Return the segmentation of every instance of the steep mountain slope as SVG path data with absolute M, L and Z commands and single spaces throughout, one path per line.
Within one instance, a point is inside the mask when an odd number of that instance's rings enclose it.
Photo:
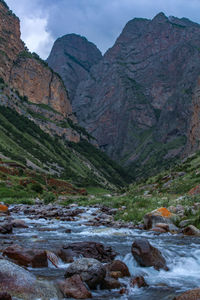
M 31 53 L 27 50 L 20 38 L 19 20 L 9 9 L 4 1 L 0 0 L 0 114 L 0 156 L 17 161 L 21 162 L 25 165 L 44 173 L 48 173 L 68 180 L 78 185 L 99 185 L 114 188 L 118 185 L 123 185 L 124 183 L 122 176 L 126 176 L 123 170 L 112 161 L 103 153 L 90 143 L 96 144 L 96 141 L 82 128 L 77 123 L 76 117 L 73 115 L 71 106 L 66 89 L 60 76 L 48 67 L 47 63 L 40 59 L 37 54 Z
M 62 77 L 65 84 L 69 92 L 70 99 L 72 102 L 78 85 L 81 81 L 85 79 L 89 73 L 92 66 L 98 63 L 102 58 L 101 52 L 97 48 L 94 44 L 90 42 L 84 37 L 74 34 L 68 34 L 56 40 L 54 44 L 51 52 L 47 60 L 48 65 Z
M 200 69 L 200 25 L 196 24 L 185 18 L 180 19 L 173 17 L 168 18 L 161 12 L 153 20 L 141 19 L 134 19 L 128 22 L 121 34 L 112 48 L 107 51 L 102 60 L 91 68 L 89 76 L 79 84 L 73 103 L 73 110 L 81 124 L 97 139 L 99 145 L 111 157 L 125 166 L 136 176 L 144 176 L 154 173 L 178 159 L 181 155 L 189 153 L 198 148 L 198 139 L 200 130 L 199 115 L 199 97 L 198 93 Z

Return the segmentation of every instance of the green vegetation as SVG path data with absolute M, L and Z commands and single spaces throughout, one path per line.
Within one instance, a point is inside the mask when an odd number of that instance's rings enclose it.
M 76 185 L 81 186 L 103 186 L 105 185 L 103 177 L 105 176 L 112 184 L 120 186 L 124 184 L 125 182 L 122 177 L 126 175 L 125 172 L 112 161 L 103 153 L 87 142 L 83 140 L 78 144 L 72 143 L 64 143 L 62 139 L 58 137 L 52 137 L 44 132 L 34 123 L 27 118 L 18 114 L 17 112 L 6 107 L 0 106 L 0 152 L 11 159 L 23 163 L 25 166 L 28 160 L 35 169 L 40 168 L 41 170 L 48 171 L 56 176 L 57 173 L 63 178 Z M 101 174 L 100 178 L 94 168 L 94 167 L 98 169 Z M 88 167 L 88 163 L 93 165 L 93 167 Z

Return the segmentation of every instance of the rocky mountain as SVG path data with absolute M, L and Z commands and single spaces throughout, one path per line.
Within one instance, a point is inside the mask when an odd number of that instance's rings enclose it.
M 96 138 L 100 146 L 112 158 L 128 168 L 130 172 L 136 176 L 145 176 L 151 174 L 177 160 L 180 156 L 185 155 L 198 148 L 200 128 L 199 117 L 199 86 L 200 64 L 200 25 L 185 18 L 166 17 L 162 12 L 150 20 L 137 18 L 128 22 L 112 48 L 108 50 L 98 64 L 91 67 L 89 74 L 78 86 L 73 102 L 73 110 L 76 114 L 80 124 L 86 128 L 88 132 Z M 61 74 L 58 67 L 57 71 Z
M 98 185 L 114 188 L 118 185 L 123 185 L 124 181 L 123 176 L 126 176 L 123 170 L 112 161 L 103 153 L 97 148 L 93 144 L 97 145 L 96 141 L 88 134 L 86 130 L 78 125 L 76 118 L 72 112 L 72 108 L 69 100 L 67 91 L 61 77 L 48 67 L 47 63 L 40 59 L 38 55 L 34 53 L 30 53 L 20 38 L 20 28 L 19 19 L 9 9 L 6 3 L 2 0 L 0 0 L 0 116 L 0 158 L 7 160 L 12 160 L 22 163 L 26 166 L 40 172 L 68 180 L 75 184 L 83 186 L 90 185 Z
M 69 93 L 70 99 L 72 102 L 74 97 L 78 84 L 87 77 L 90 71 L 91 67 L 99 62 L 102 58 L 101 52 L 98 49 L 94 44 L 90 42 L 84 37 L 74 34 L 69 34 L 57 39 L 53 46 L 52 50 L 47 60 L 49 66 L 58 73 L 59 73 L 63 80 L 66 86 Z

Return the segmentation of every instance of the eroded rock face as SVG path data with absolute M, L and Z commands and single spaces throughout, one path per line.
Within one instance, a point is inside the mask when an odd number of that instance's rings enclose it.
M 0 2 L 0 37 L 1 41 L 0 46 L 0 77 L 2 77 L 6 83 L 18 90 L 21 96 L 27 96 L 30 102 L 41 104 L 47 104 L 60 113 L 65 116 L 72 116 L 72 110 L 65 87 L 61 79 L 46 65 L 42 61 L 36 57 L 33 57 L 27 50 L 20 38 L 20 27 L 19 20 L 8 8 L 4 3 Z
M 150 267 L 152 266 L 157 270 L 163 269 L 167 271 L 168 269 L 167 265 L 166 267 L 166 262 L 160 251 L 154 247 L 145 239 L 135 239 L 134 243 L 133 241 L 131 252 L 132 250 L 132 254 L 136 260 L 139 264 L 140 265 L 144 267 Z
M 112 158 L 131 168 L 136 176 L 144 175 L 155 172 L 155 164 L 168 164 L 183 154 L 190 129 L 190 141 L 197 149 L 199 134 L 199 92 L 196 98 L 199 85 L 199 68 L 200 26 L 184 18 L 180 19 L 173 17 L 168 18 L 161 12 L 153 20 L 141 19 L 136 18 L 128 22 L 121 34 L 112 48 L 108 50 L 99 64 L 92 67 L 90 71 L 90 76 L 79 84 L 73 103 L 73 108 L 80 122 L 92 135 L 96 137 L 99 144 Z M 187 152 L 191 150 L 189 146 Z M 190 121 L 192 116 L 192 124 Z
M 74 275 L 79 274 L 83 282 L 87 283 L 88 286 L 92 289 L 96 289 L 98 285 L 100 285 L 103 281 L 106 275 L 106 270 L 103 264 L 101 263 L 95 259 L 89 258 L 83 258 L 77 260 L 70 265 L 67 269 L 65 275 L 66 278 L 72 277 Z
M 63 79 L 66 87 L 67 87 L 71 101 L 73 100 L 78 84 L 87 77 L 90 71 L 91 67 L 99 62 L 102 58 L 101 52 L 97 48 L 94 44 L 90 42 L 84 37 L 74 34 L 68 34 L 56 40 L 47 61 L 50 67 L 58 73 Z

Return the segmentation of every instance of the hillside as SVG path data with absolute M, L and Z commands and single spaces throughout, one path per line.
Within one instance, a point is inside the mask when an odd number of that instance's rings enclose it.
M 1 0 L 0 5 L 0 91 L 0 155 L 4 158 L 13 160 L 44 174 L 49 174 L 55 177 L 66 179 L 74 184 L 79 186 L 98 185 L 113 189 L 124 184 L 126 180 L 126 173 L 97 148 L 97 144 L 94 138 L 89 135 L 86 130 L 78 125 L 75 115 L 73 114 L 67 91 L 60 76 L 53 71 L 37 54 L 29 52 L 20 39 L 19 19 L 10 11 L 5 2 Z

